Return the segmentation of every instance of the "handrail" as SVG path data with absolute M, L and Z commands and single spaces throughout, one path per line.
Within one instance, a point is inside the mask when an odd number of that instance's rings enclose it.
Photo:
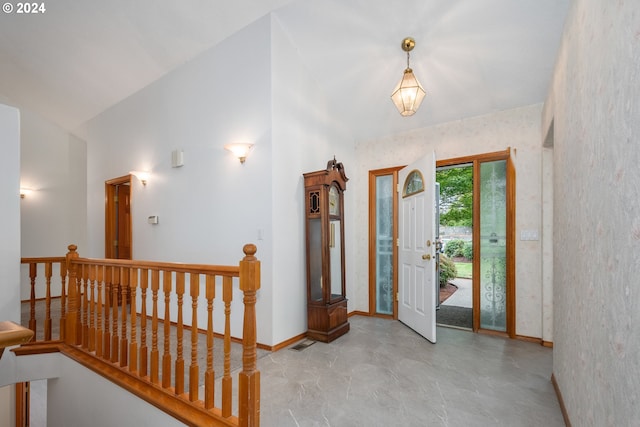
M 53 263 L 62 262 L 66 260 L 66 257 L 25 257 L 21 258 L 21 264 L 40 263 L 45 263 L 49 262 Z
M 255 256 L 256 246 L 248 243 L 243 249 L 245 256 L 236 266 L 193 264 L 148 261 L 80 258 L 75 245 L 69 245 L 66 257 L 22 258 L 22 264 L 28 264 L 31 283 L 31 316 L 28 326 L 36 333 L 35 294 L 38 265 L 44 264 L 46 287 L 44 340 L 36 341 L 39 345 L 49 342 L 64 349 L 65 345 L 74 349 L 73 357 L 82 363 L 92 360 L 102 373 L 111 369 L 99 365 L 115 366 L 150 388 L 139 393 L 141 397 L 160 407 L 167 396 L 153 400 L 158 393 L 192 404 L 224 425 L 259 426 L 259 372 L 256 368 L 256 323 L 255 312 L 256 292 L 260 286 L 260 263 Z M 238 417 L 232 416 L 231 335 L 231 305 L 233 294 L 233 283 L 237 280 L 244 297 L 242 370 L 238 375 Z M 223 360 L 221 384 L 221 407 L 215 407 L 214 401 L 216 377 L 213 354 L 214 340 L 213 309 L 217 285 L 222 287 L 222 302 L 224 306 Z M 52 341 L 50 284 L 53 263 L 61 263 L 60 341 Z M 206 323 L 206 367 L 201 378 L 198 360 L 199 321 Z M 164 410 L 184 422 L 191 423 L 183 411 L 176 411 L 172 405 L 165 405 Z M 185 328 L 191 331 L 191 348 L 184 351 L 183 342 Z M 184 302 L 185 297 L 191 306 L 190 321 L 183 318 L 184 313 L 189 311 Z M 206 302 L 206 311 L 200 310 L 200 301 Z M 201 381 L 204 385 L 204 396 L 199 396 Z M 78 349 L 90 358 L 77 356 Z M 126 387 L 135 393 L 139 387 Z
M 188 272 L 202 274 L 228 275 L 234 277 L 239 277 L 240 267 L 238 266 L 209 265 L 205 264 L 193 264 L 170 262 L 163 262 L 139 260 L 109 259 L 83 258 L 78 257 L 74 259 L 74 263 L 80 265 L 96 265 L 120 267 L 130 267 L 145 268 L 159 270 L 163 270 L 168 269 L 179 272 Z

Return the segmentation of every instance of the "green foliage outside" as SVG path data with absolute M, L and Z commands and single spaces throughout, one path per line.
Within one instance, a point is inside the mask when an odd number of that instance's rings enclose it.
M 439 283 L 440 287 L 445 287 L 448 281 L 453 279 L 457 276 L 457 272 L 455 263 L 449 258 L 443 254 L 440 254 L 439 271 Z
M 455 167 L 436 171 L 436 180 L 440 186 L 440 225 L 454 227 L 473 227 L 473 167 L 469 166 L 463 167 Z M 458 277 L 472 277 L 472 263 L 454 263 L 450 258 L 461 257 L 471 260 L 473 256 L 472 242 L 458 239 L 448 241 L 443 252 L 440 256 L 440 275 L 439 279 L 440 287 L 444 287 L 448 281 Z M 455 266 L 460 265 L 460 272 Z
M 463 253 L 463 257 L 469 260 L 473 260 L 473 245 L 471 241 L 465 241 L 465 242 L 462 253 Z
M 440 185 L 440 224 L 446 226 L 472 226 L 473 184 L 473 168 L 470 166 L 464 166 L 436 171 L 436 180 Z
M 447 242 L 444 250 L 445 254 L 449 257 L 462 257 L 471 260 L 473 257 L 473 249 L 472 242 L 467 240 L 458 239 L 454 239 Z
M 460 239 L 454 239 L 447 242 L 444 250 L 445 254 L 449 257 L 462 257 L 464 248 L 465 241 Z
M 457 278 L 464 278 L 471 279 L 473 275 L 473 264 L 470 262 L 456 262 L 455 264 L 457 272 Z

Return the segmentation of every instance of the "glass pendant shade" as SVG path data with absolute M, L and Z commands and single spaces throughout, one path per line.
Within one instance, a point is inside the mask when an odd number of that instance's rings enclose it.
M 406 68 L 402 78 L 392 93 L 391 97 L 396 107 L 402 116 L 410 116 L 414 114 L 420 106 L 426 94 L 425 90 L 422 87 L 413 73 L 412 68 Z

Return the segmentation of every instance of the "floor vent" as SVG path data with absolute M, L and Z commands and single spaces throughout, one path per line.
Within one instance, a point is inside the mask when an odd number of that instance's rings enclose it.
M 307 348 L 315 343 L 315 341 L 311 340 L 305 340 L 289 348 L 292 350 L 299 351 L 301 351 Z

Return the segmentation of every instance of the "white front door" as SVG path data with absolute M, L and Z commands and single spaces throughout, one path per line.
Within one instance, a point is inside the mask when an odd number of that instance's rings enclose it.
M 424 157 L 399 171 L 399 187 L 398 191 L 399 203 L 399 283 L 398 319 L 433 343 L 436 343 L 436 288 L 435 227 L 435 153 L 431 152 Z

